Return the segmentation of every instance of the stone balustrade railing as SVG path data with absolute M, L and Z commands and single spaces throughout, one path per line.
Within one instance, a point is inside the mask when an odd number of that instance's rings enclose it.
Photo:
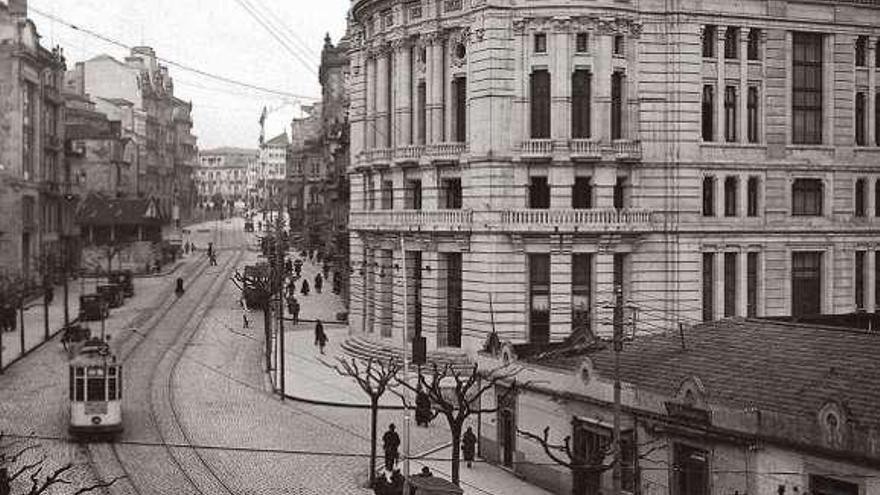
M 627 226 L 645 225 L 653 223 L 653 214 L 652 210 L 630 208 L 626 209 L 607 208 L 603 209 L 522 209 L 508 210 L 501 212 L 500 223 L 503 230 L 511 226 L 513 231 L 518 226 L 529 226 L 538 228 L 555 227 L 584 227 L 588 231 L 590 227 Z
M 435 158 L 448 157 L 457 159 L 462 154 L 467 152 L 467 144 L 463 142 L 446 142 L 442 143 L 434 143 L 426 145 L 426 154 L 430 157 Z
M 425 145 L 405 145 L 399 147 L 395 149 L 395 159 L 400 160 L 417 160 L 424 154 L 425 150 Z
M 520 150 L 523 155 L 550 155 L 553 151 L 553 139 L 531 139 L 522 142 L 521 145 Z

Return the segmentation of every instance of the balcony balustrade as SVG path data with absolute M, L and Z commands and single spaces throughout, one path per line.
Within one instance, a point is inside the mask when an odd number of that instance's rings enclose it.
M 425 145 L 403 145 L 395 149 L 394 157 L 396 162 L 418 161 L 425 152 Z
M 597 160 L 601 158 L 602 152 L 600 144 L 596 141 L 591 139 L 573 139 L 569 141 L 569 150 L 572 159 L 591 160 Z
M 352 211 L 350 215 L 350 228 L 358 230 L 370 230 L 381 231 L 385 230 L 398 231 L 402 230 L 449 231 L 469 230 L 473 219 L 473 212 L 469 210 L 446 209 L 442 210 L 386 210 Z
M 522 158 L 551 158 L 553 151 L 553 140 L 548 138 L 549 139 L 532 139 L 521 142 L 520 150 Z
M 522 232 L 549 232 L 562 231 L 566 232 L 579 231 L 583 232 L 596 231 L 628 231 L 651 230 L 657 222 L 654 214 L 651 210 L 641 209 L 626 209 L 607 208 L 603 209 L 522 209 L 508 210 L 500 212 L 499 228 L 503 231 Z
M 432 161 L 460 161 L 461 155 L 467 152 L 467 144 L 463 142 L 445 142 L 443 143 L 434 143 L 426 145 L 426 154 L 430 157 Z
M 623 161 L 630 161 L 641 160 L 642 154 L 641 142 L 637 140 L 615 140 L 612 144 L 612 149 L 616 160 Z
M 390 163 L 392 156 L 392 149 L 388 148 L 376 148 L 372 149 L 364 150 L 364 159 L 368 164 L 373 165 L 386 164 Z

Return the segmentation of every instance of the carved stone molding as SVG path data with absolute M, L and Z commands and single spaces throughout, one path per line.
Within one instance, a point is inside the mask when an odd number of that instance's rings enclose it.
M 438 43 L 442 43 L 445 37 L 443 33 L 439 31 L 429 31 L 421 34 L 421 38 L 426 45 L 433 45 Z
M 571 18 L 567 16 L 557 17 L 552 18 L 551 22 L 552 28 L 554 32 L 570 32 L 572 27 L 573 23 Z
M 523 34 L 528 24 L 528 19 L 514 19 L 512 23 L 512 29 L 515 34 Z

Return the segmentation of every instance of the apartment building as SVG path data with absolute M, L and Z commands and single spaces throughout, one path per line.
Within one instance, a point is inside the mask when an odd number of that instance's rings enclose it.
M 259 156 L 258 150 L 254 149 L 224 147 L 199 151 L 199 168 L 193 173 L 200 202 L 226 202 L 229 206 L 238 201 L 244 201 L 248 195 L 247 182 L 247 171 L 256 164 Z M 223 206 L 215 203 L 215 207 Z

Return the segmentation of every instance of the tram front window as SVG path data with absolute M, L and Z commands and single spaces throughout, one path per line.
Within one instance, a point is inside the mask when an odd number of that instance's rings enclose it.
M 89 402 L 106 401 L 105 379 L 103 369 L 99 368 L 89 368 L 88 373 L 86 399 Z
M 84 397 L 84 384 L 85 386 L 84 369 L 82 368 L 74 368 L 74 375 L 73 379 L 74 385 L 71 399 L 74 401 L 83 401 Z
M 113 400 L 117 399 L 117 382 L 116 369 L 111 367 L 108 371 L 107 388 L 107 395 L 109 400 Z

